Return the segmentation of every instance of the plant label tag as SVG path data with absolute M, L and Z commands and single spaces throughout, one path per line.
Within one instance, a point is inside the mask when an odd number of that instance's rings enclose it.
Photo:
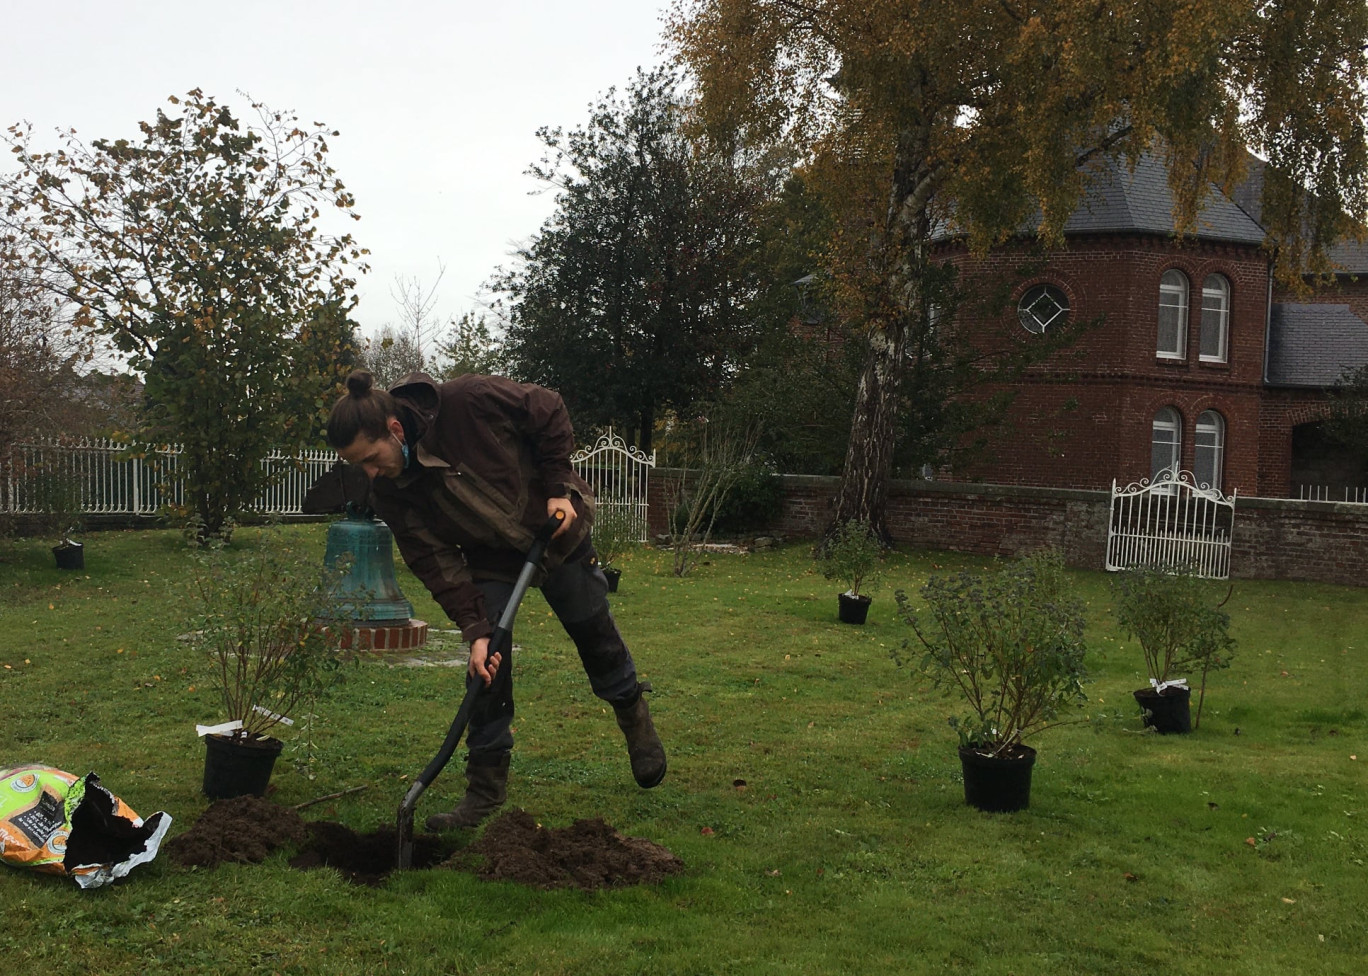
M 242 720 L 232 720 L 232 721 L 212 726 L 196 725 L 197 735 L 201 737 L 208 735 L 216 735 L 234 731 L 242 728 Z
M 285 716 L 270 711 L 259 705 L 254 705 L 252 710 L 276 722 L 289 726 L 294 725 L 293 720 Z

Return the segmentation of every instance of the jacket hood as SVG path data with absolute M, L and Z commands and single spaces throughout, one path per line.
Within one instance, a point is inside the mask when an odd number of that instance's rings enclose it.
M 425 373 L 415 372 L 407 375 L 390 388 L 389 393 L 413 411 L 420 435 L 430 427 L 437 413 L 440 399 L 437 382 Z

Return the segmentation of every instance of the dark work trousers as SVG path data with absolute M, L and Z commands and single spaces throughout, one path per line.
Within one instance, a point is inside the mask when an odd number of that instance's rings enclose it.
M 637 694 L 638 682 L 634 662 L 614 623 L 607 601 L 608 583 L 592 551 L 588 557 L 556 567 L 539 588 L 556 616 L 575 644 L 595 696 L 611 704 L 633 702 Z M 510 727 L 514 715 L 512 642 L 511 638 L 493 684 L 481 691 L 472 712 L 467 744 L 472 762 L 494 764 L 513 747 L 513 737 Z M 512 594 L 513 583 L 493 580 L 476 580 L 483 593 L 490 622 L 496 625 Z

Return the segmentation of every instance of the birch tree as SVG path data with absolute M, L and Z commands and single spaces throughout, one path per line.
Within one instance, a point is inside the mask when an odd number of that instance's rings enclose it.
M 697 77 L 702 121 L 711 131 L 749 142 L 786 141 L 805 154 L 843 218 L 831 244 L 831 261 L 864 328 L 867 346 L 834 522 L 867 518 L 884 536 L 887 484 L 897 433 L 897 407 L 909 337 L 926 329 L 933 232 L 947 221 L 980 253 L 1031 224 L 1047 246 L 1061 243 L 1061 229 L 1086 187 L 1090 159 L 1158 152 L 1168 165 L 1179 227 L 1190 230 L 1211 183 L 1229 186 L 1240 176 L 1247 149 L 1269 159 L 1262 209 L 1275 271 L 1284 282 L 1327 269 L 1324 246 L 1358 225 L 1365 215 L 1364 90 L 1368 8 L 1361 0 L 1040 0 L 677 0 L 669 16 L 671 41 Z

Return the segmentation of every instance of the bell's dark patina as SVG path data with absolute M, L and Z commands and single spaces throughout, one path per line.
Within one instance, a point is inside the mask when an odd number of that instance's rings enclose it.
M 342 564 L 348 569 L 337 590 L 338 615 L 345 620 L 370 624 L 407 623 L 413 612 L 412 604 L 403 596 L 395 577 L 392 550 L 392 535 L 386 524 L 349 504 L 347 518 L 330 525 L 324 562 L 330 569 Z

